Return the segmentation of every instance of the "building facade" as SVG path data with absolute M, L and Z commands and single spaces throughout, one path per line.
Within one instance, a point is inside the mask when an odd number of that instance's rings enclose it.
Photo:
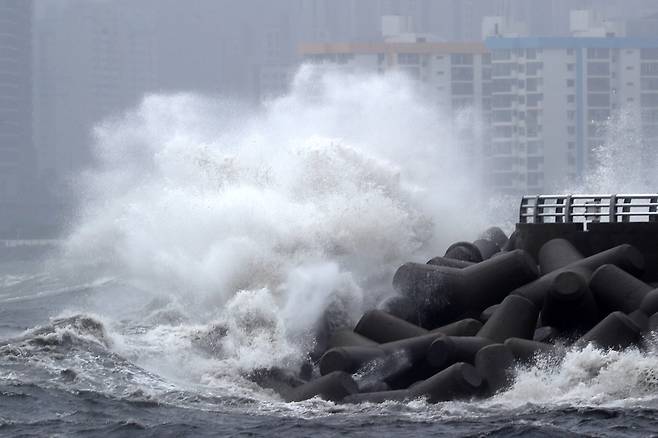
M 597 36 L 553 37 L 496 36 L 485 39 L 484 43 L 457 43 L 433 42 L 426 36 L 408 33 L 405 20 L 393 22 L 388 33 L 386 16 L 383 22 L 384 42 L 357 44 L 304 44 L 300 49 L 305 62 L 348 72 L 360 71 L 379 72 L 400 71 L 417 80 L 423 87 L 423 93 L 435 102 L 439 108 L 452 116 L 453 131 L 467 152 L 465 156 L 480 168 L 486 187 L 497 193 L 514 195 L 552 191 L 579 184 L 583 178 L 597 163 L 597 151 L 607 140 L 607 131 L 612 119 L 623 111 L 639 122 L 637 135 L 649 146 L 658 140 L 658 38 L 617 37 L 607 26 L 591 27 L 588 14 L 575 14 L 585 20 L 580 34 Z
M 34 155 L 32 137 L 32 5 L 30 0 L 0 0 L 0 201 L 12 201 L 25 197 L 25 192 L 32 182 L 34 175 Z
M 606 141 L 606 123 L 620 111 L 630 111 L 636 119 L 641 121 L 641 133 L 645 142 L 658 140 L 658 38 L 596 37 L 490 38 L 485 41 L 492 58 L 492 79 L 491 146 L 485 155 L 486 182 L 504 193 L 539 193 L 553 190 L 571 183 L 577 183 L 587 171 L 596 165 L 596 149 Z

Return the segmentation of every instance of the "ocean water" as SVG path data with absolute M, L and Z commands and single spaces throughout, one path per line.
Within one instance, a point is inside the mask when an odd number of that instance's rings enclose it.
M 72 181 L 79 201 L 77 215 L 63 235 L 60 246 L 38 257 L 0 261 L 0 436 L 332 436 L 337 434 L 408 436 L 649 436 L 658 432 L 657 360 L 655 339 L 648 338 L 642 351 L 607 352 L 591 348 L 569 351 L 559 363 L 546 357 L 530 367 L 517 369 L 512 387 L 492 398 L 429 404 L 422 400 L 344 406 L 317 399 L 287 404 L 276 394 L 255 384 L 250 376 L 270 367 L 298 370 L 329 329 L 356 323 L 361 314 L 390 293 L 393 271 L 405 261 L 423 261 L 442 252 L 454 240 L 472 240 L 486 227 L 496 223 L 510 229 L 518 202 L 486 197 L 464 135 L 480 136 L 477 117 L 466 111 L 454 122 L 443 115 L 402 76 L 320 75 L 311 69 L 301 69 L 290 94 L 254 111 L 234 102 L 189 95 L 149 96 L 139 107 L 99 125 L 95 132 L 95 165 Z M 598 180 L 603 187 L 614 174 L 603 172 Z

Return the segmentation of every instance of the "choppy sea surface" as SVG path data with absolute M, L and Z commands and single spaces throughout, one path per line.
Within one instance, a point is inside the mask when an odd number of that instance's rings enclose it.
M 514 387 L 491 399 L 429 404 L 421 400 L 404 403 L 342 405 L 315 399 L 298 403 L 286 403 L 269 390 L 262 389 L 230 368 L 215 348 L 219 342 L 214 325 L 193 322 L 182 312 L 174 311 L 169 301 L 113 278 L 89 278 L 78 282 L 46 272 L 41 261 L 4 261 L 0 267 L 0 434 L 7 436 L 233 436 L 330 436 L 345 434 L 360 436 L 650 436 L 658 434 L 658 356 L 652 351 L 604 352 L 589 348 L 569 353 L 561 363 L 548 363 L 518 370 Z
M 259 387 L 249 376 L 274 367 L 297 371 L 322 334 L 336 327 L 353 325 L 362 314 L 392 293 L 391 280 L 396 268 L 408 261 L 424 262 L 458 240 L 473 240 L 489 225 L 513 225 L 519 200 L 479 198 L 478 164 L 469 149 L 484 133 L 476 111 L 466 110 L 449 118 L 405 76 L 323 75 L 306 66 L 297 75 L 288 94 L 254 110 L 233 102 L 190 95 L 148 96 L 137 108 L 98 125 L 94 132 L 94 166 L 72 180 L 77 212 L 64 231 L 57 251 L 34 258 L 0 257 L 0 435 L 9 436 L 372 436 L 650 436 L 658 432 L 658 343 L 648 338 L 643 350 L 609 352 L 588 348 L 568 352 L 559 363 L 548 359 L 517 370 L 512 387 L 490 399 L 429 404 L 421 399 L 406 403 L 339 405 L 317 399 L 287 404 L 272 391 Z M 637 133 L 630 115 L 617 124 L 601 153 L 601 165 L 585 192 L 640 193 L 655 190 L 657 172 L 636 172 L 637 163 L 647 163 L 645 143 L 628 133 Z

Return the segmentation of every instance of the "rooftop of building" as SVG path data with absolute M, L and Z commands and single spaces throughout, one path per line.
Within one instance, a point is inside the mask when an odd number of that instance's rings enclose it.
M 438 54 L 463 53 L 478 54 L 488 53 L 487 47 L 481 42 L 430 42 L 421 41 L 417 42 L 391 42 L 369 43 L 311 43 L 301 44 L 298 50 L 301 55 L 346 54 L 366 54 L 389 53 L 405 53 Z
M 485 39 L 484 43 L 487 48 L 492 50 L 501 49 L 515 49 L 538 48 L 554 49 L 565 48 L 658 48 L 658 37 L 617 37 L 614 36 L 610 37 L 490 37 Z

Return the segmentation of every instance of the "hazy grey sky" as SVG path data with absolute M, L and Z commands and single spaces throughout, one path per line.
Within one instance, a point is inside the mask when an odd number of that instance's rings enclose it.
M 18 187 L 30 186 L 31 197 L 49 199 L 47 193 L 61 194 L 67 177 L 92 161 L 89 151 L 92 127 L 100 120 L 120 113 L 139 102 L 145 93 L 190 91 L 208 95 L 229 95 L 255 104 L 261 97 L 263 77 L 274 74 L 286 78 L 299 62 L 297 46 L 305 42 L 377 41 L 380 37 L 381 16 L 393 14 L 412 16 L 416 32 L 431 33 L 444 40 L 479 40 L 482 16 L 501 15 L 526 22 L 531 35 L 565 35 L 568 31 L 569 9 L 592 8 L 613 19 L 641 17 L 658 12 L 658 2 L 650 0 L 279 0 L 16 0 L 0 0 L 0 7 L 23 11 L 17 14 L 6 14 L 0 24 L 16 34 L 22 63 L 20 75 L 32 92 L 19 97 L 23 109 L 21 122 L 30 134 L 23 134 L 20 163 L 15 165 L 22 177 L 17 180 L 0 181 L 0 199 L 19 195 Z

